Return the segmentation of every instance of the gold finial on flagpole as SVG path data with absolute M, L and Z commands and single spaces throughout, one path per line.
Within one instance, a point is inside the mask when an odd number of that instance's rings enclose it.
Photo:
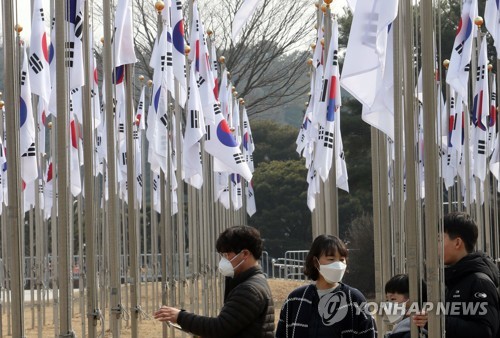
M 219 62 L 222 64 L 226 63 L 225 62 L 225 57 L 224 56 L 220 56 L 219 58 Z
M 450 62 L 450 60 L 449 59 L 445 59 L 443 62 L 443 67 L 444 65 L 445 69 L 448 69 Z
M 475 23 L 478 27 L 479 28 L 483 25 L 484 21 L 482 17 L 481 16 L 477 16 L 474 20 L 474 25 Z
M 323 13 L 326 13 L 328 6 L 328 5 L 324 3 L 322 4 L 321 4 L 320 8 Z
M 47 128 L 50 129 L 52 129 L 53 125 L 53 122 L 48 122 L 47 124 Z
M 488 64 L 488 71 L 491 72 L 493 68 L 493 65 L 492 64 Z
M 316 44 L 315 43 L 311 43 L 310 46 L 310 48 L 314 51 L 316 47 Z
M 153 81 L 152 80 L 148 80 L 147 84 L 149 88 L 150 86 L 150 89 L 153 85 Z
M 306 62 L 307 62 L 307 65 L 311 66 L 313 63 L 313 59 L 312 58 L 308 58 Z
M 101 37 L 100 40 L 101 43 L 104 44 L 104 37 Z
M 2 100 L 0 100 L 0 109 L 3 109 L 5 104 L 6 103 Z
M 19 35 L 23 30 L 23 26 L 20 24 L 16 24 L 14 28 L 15 30 L 18 34 Z
M 209 28 L 206 32 L 209 37 L 213 34 L 213 31 L 210 29 Z
M 190 53 L 191 49 L 192 48 L 188 45 L 185 45 L 184 50 L 186 56 Z
M 231 90 L 233 93 L 236 92 L 236 87 L 234 86 L 232 86 Z
M 326 3 L 326 7 L 329 8 L 331 3 L 332 3 L 333 0 L 324 0 L 324 3 Z
M 144 82 L 145 78 L 143 75 L 139 75 L 138 78 L 141 83 Z
M 321 45 L 324 47 L 325 41 L 323 37 L 320 41 Z
M 156 1 L 155 6 L 155 8 L 159 14 L 163 9 L 164 9 L 165 5 L 163 1 Z

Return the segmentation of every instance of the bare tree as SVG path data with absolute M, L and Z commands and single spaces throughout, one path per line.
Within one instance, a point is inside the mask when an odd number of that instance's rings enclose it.
M 213 30 L 218 56 L 225 55 L 227 68 L 231 73 L 233 82 L 240 96 L 245 98 L 249 115 L 255 115 L 270 109 L 287 104 L 308 91 L 308 81 L 304 75 L 307 71 L 306 61 L 308 56 L 307 47 L 311 41 L 314 22 L 314 5 L 305 1 L 294 1 L 262 0 L 256 12 L 240 34 L 239 42 L 235 45 L 231 39 L 232 19 L 244 0 L 221 0 L 217 1 L 207 1 L 198 5 L 206 28 Z M 148 66 L 157 33 L 157 14 L 151 0 L 134 0 L 134 15 L 136 54 L 139 61 L 135 71 L 152 79 L 152 69 Z M 97 3 L 95 10 L 97 21 L 102 10 Z M 186 20 L 185 28 L 187 35 L 190 25 L 185 14 Z

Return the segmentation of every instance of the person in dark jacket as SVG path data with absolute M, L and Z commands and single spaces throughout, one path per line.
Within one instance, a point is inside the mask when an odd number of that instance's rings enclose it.
M 385 286 L 386 302 L 387 307 L 386 308 L 385 315 L 389 324 L 393 325 L 392 330 L 384 335 L 384 338 L 411 338 L 411 318 L 409 314 L 410 301 L 409 296 L 409 279 L 407 274 L 398 274 L 389 279 Z M 426 302 L 426 286 L 423 282 L 421 288 L 422 298 L 422 302 Z M 421 329 L 422 334 L 427 338 L 427 332 L 425 329 Z
M 453 212 L 444 217 L 444 232 L 443 237 L 446 293 L 445 300 L 447 311 L 445 319 L 445 325 L 446 337 L 453 338 L 468 338 L 472 337 L 491 338 L 497 337 L 500 324 L 499 315 L 499 297 L 497 289 L 499 285 L 499 271 L 493 260 L 484 253 L 474 251 L 478 235 L 478 228 L 474 221 L 468 214 L 461 212 Z M 415 324 L 422 327 L 427 324 L 427 314 L 417 314 L 412 317 Z
M 305 338 L 309 337 L 322 338 L 354 338 L 359 337 L 372 338 L 377 337 L 377 333 L 374 320 L 370 313 L 364 307 L 366 300 L 360 291 L 341 282 L 346 267 L 347 249 L 345 245 L 338 237 L 329 235 L 320 235 L 313 242 L 305 261 L 304 274 L 312 279 L 315 283 L 300 287 L 292 291 L 282 306 L 276 334 L 277 338 Z
M 226 337 L 249 338 L 263 338 L 274 337 L 274 307 L 271 292 L 266 279 L 258 263 L 262 253 L 262 240 L 257 229 L 247 226 L 235 226 L 225 230 L 219 237 L 216 244 L 216 248 L 220 255 L 219 270 L 226 278 L 226 284 L 223 307 L 217 317 L 209 317 L 197 315 L 186 311 L 171 307 L 163 306 L 154 314 L 154 318 L 164 322 L 177 323 L 184 330 L 203 337 L 222 338 Z

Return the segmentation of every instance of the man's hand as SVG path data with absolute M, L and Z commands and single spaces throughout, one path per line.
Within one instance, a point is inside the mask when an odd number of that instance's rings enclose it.
M 416 326 L 420 327 L 424 327 L 426 324 L 428 320 L 428 316 L 426 312 L 419 312 L 412 316 L 412 321 L 414 322 Z
M 166 322 L 177 323 L 178 315 L 181 310 L 180 310 L 176 308 L 170 307 L 164 305 L 162 306 L 161 306 L 159 310 L 154 313 L 154 318 L 162 322 Z

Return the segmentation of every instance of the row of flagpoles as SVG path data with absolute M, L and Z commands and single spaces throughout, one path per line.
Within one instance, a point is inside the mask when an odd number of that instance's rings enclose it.
M 37 300 L 42 303 L 43 275 L 50 270 L 54 291 L 54 311 L 57 336 L 73 336 L 71 282 L 74 246 L 78 244 L 81 269 L 80 284 L 85 276 L 87 334 L 95 338 L 97 321 L 107 318 L 114 337 L 120 336 L 121 318 L 130 310 L 132 337 L 138 337 L 138 318 L 143 311 L 139 300 L 140 260 L 147 252 L 153 255 L 153 265 L 161 271 L 161 297 L 163 303 L 186 305 L 187 284 L 192 296 L 201 290 L 203 313 L 208 314 L 216 310 L 221 298 L 214 251 L 214 243 L 218 233 L 229 225 L 246 223 L 246 213 L 251 217 L 256 211 L 252 181 L 254 144 L 244 100 L 238 98 L 222 59 L 218 61 L 212 32 L 205 32 L 196 1 L 189 2 L 189 41 L 184 34 L 183 2 L 179 0 L 158 1 L 155 5 L 158 16 L 158 31 L 150 62 L 155 75 L 145 86 L 143 76 L 135 76 L 134 16 L 132 0 L 118 0 L 113 21 L 111 0 L 103 0 L 102 83 L 99 78 L 100 71 L 94 55 L 94 40 L 90 24 L 93 14 L 93 3 L 87 0 L 71 0 L 51 3 L 52 25 L 49 33 L 46 26 L 48 17 L 41 0 L 32 0 L 32 31 L 29 41 L 21 41 L 21 26 L 13 30 L 17 15 L 12 0 L 3 1 L 5 84 L 4 136 L 0 154 L 0 201 L 7 211 L 2 214 L 2 242 L 2 257 L 6 258 L 11 294 L 12 336 L 24 336 L 23 290 L 24 258 L 24 215 L 35 213 L 35 221 L 29 222 L 30 232 L 35 229 L 36 243 L 29 243 L 30 250 L 36 257 Z M 244 24 L 256 9 L 258 0 L 246 0 L 236 16 L 232 39 L 236 40 Z M 121 290 L 124 270 L 130 289 L 130 300 L 124 305 Z M 134 103 L 135 78 L 140 79 L 138 104 Z M 78 231 L 78 243 L 74 242 L 74 231 Z M 190 299 L 190 307 L 201 306 Z M 107 304 L 109 313 L 101 311 Z M 103 288 L 110 291 L 101 296 Z
M 339 55 L 344 53 L 338 46 L 338 23 L 331 13 L 329 0 L 318 6 L 317 36 L 309 63 L 312 69 L 310 99 L 297 140 L 297 152 L 306 159 L 309 186 L 307 203 L 313 213 L 313 234 L 328 232 L 338 234 L 338 215 L 328 215 L 327 209 L 335 206 L 327 191 L 338 188 L 348 191 L 347 174 L 340 130 L 341 87 L 362 104 L 362 119 L 372 127 L 372 169 L 376 287 L 378 301 L 383 301 L 383 285 L 393 274 L 406 272 L 410 274 L 411 300 L 421 297 L 418 280 L 427 280 L 430 301 L 443 300 L 443 266 L 439 259 L 438 233 L 442 214 L 454 210 L 464 210 L 472 214 L 480 226 L 478 248 L 500 259 L 498 197 L 500 190 L 500 140 L 498 128 L 497 81 L 488 57 L 486 33 L 493 38 L 497 54 L 500 55 L 500 9 L 496 1 L 486 0 L 485 13 L 486 32 L 483 28 L 484 20 L 478 16 L 478 0 L 462 1 L 462 12 L 450 60 L 444 60 L 442 70 L 439 61 L 441 53 L 435 44 L 440 38 L 435 1 L 423 0 L 414 6 L 420 9 L 416 18 L 408 2 L 371 0 L 358 5 L 349 1 L 353 17 L 341 75 L 339 68 Z M 429 335 L 434 337 L 443 336 L 443 319 L 433 315 L 429 321 Z M 420 40 L 415 39 L 416 26 L 421 28 Z M 416 330 L 411 337 L 418 337 Z M 446 77 L 442 82 L 440 73 Z

